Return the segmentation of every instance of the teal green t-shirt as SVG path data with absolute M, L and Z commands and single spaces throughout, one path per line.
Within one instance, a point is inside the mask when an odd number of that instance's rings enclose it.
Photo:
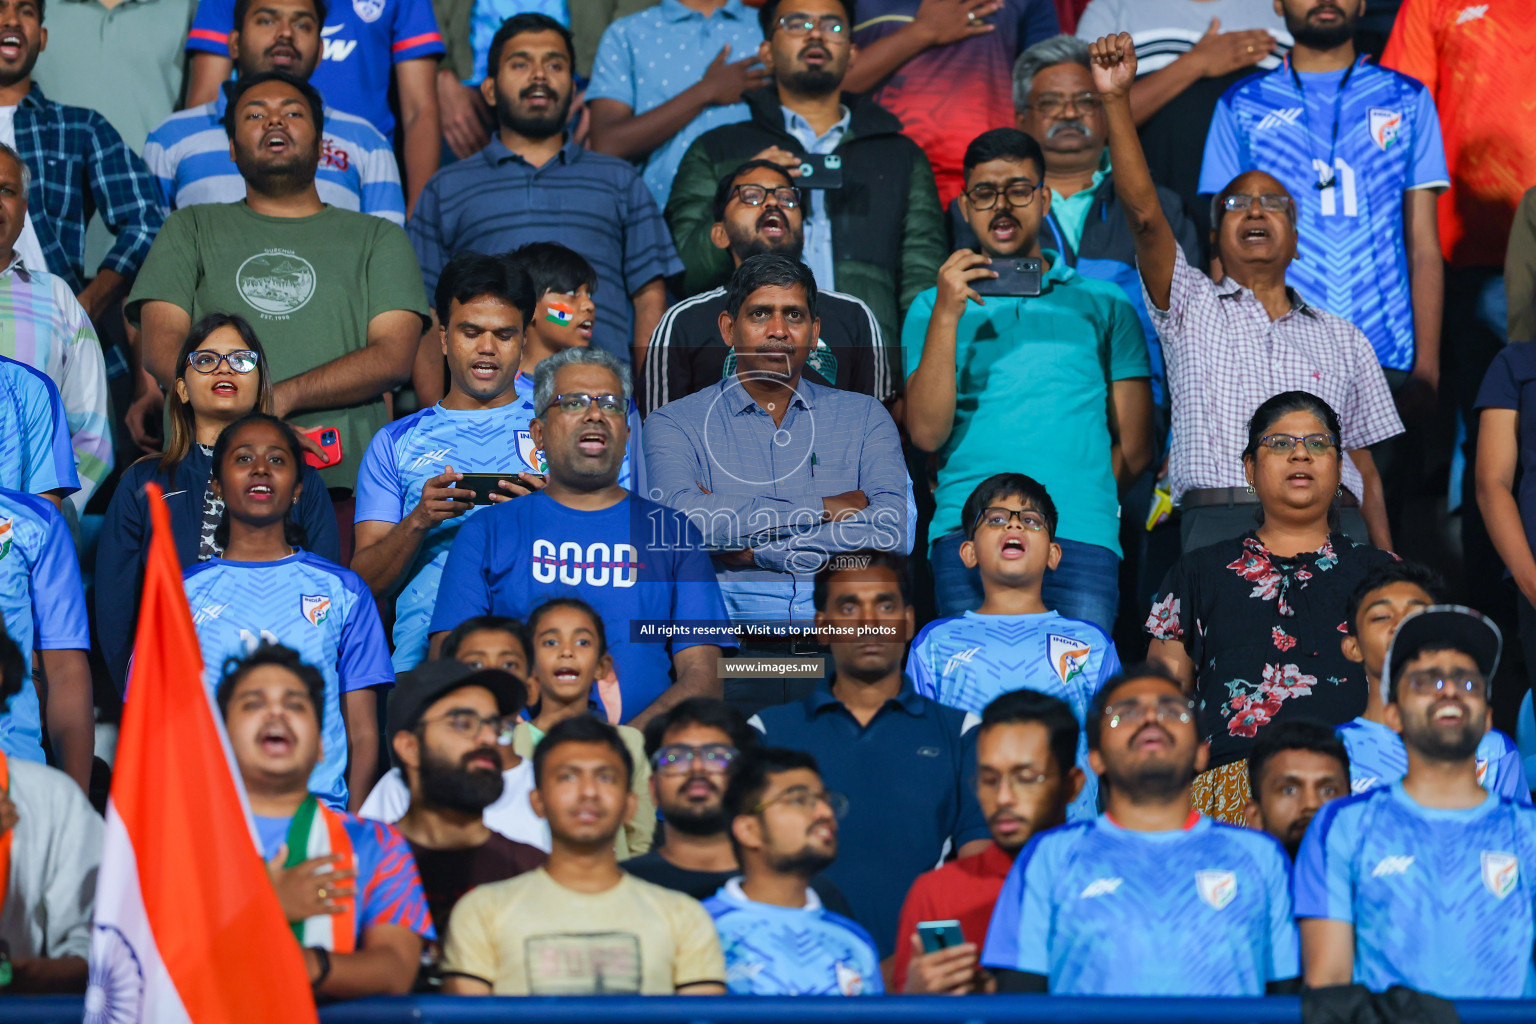
M 1106 149 L 1099 169 L 1094 173 L 1091 184 L 1073 195 L 1064 197 L 1053 189 L 1051 210 L 1067 242 L 1074 252 L 1081 250 L 1081 241 L 1088 212 L 1098 189 L 1109 170 L 1108 153 Z
M 953 431 L 941 451 L 932 538 L 960 529 L 960 512 L 967 497 L 981 481 L 999 472 L 1021 472 L 1043 483 L 1058 508 L 1060 537 L 1119 552 L 1119 501 L 1112 469 L 1108 406 L 1110 382 L 1150 376 L 1148 350 L 1137 313 L 1117 286 L 1083 277 L 1047 250 L 1050 265 L 1038 298 L 987 297 L 985 307 L 969 303 L 957 330 L 957 396 Z M 905 375 L 910 376 L 919 363 L 937 291 L 929 288 L 916 297 L 907 313 L 902 336 Z

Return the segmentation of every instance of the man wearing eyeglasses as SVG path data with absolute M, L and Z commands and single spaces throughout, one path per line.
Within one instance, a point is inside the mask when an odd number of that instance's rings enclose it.
M 1087 722 L 1090 762 L 1103 781 L 1105 812 L 1095 820 L 1061 827 L 1035 837 L 1017 858 L 997 901 L 980 962 L 997 974 L 999 992 L 1142 996 L 1254 996 L 1293 988 L 1300 971 L 1287 856 L 1278 842 L 1265 833 L 1223 825 L 1197 812 L 1190 788 L 1209 751 L 1198 734 L 1194 703 L 1161 665 L 1149 664 L 1131 668 L 1101 688 Z
M 870 934 L 853 920 L 825 909 L 809 883 L 813 876 L 833 863 L 838 853 L 838 820 L 848 812 L 847 797 L 826 789 L 813 757 L 803 752 L 759 746 L 742 756 L 725 795 L 724 812 L 743 872 L 704 903 L 718 930 L 726 966 L 725 984 L 732 995 L 860 996 L 884 994 L 880 960 Z
M 1536 892 L 1529 873 L 1536 856 L 1536 808 L 1483 788 L 1478 779 L 1477 750 L 1492 721 L 1490 684 L 1498 668 L 1502 637 L 1492 621 L 1461 605 L 1431 605 L 1402 618 L 1381 672 L 1387 724 L 1402 737 L 1409 764 L 1402 780 L 1322 807 L 1303 839 L 1295 868 L 1296 913 L 1300 923 L 1305 980 L 1310 988 L 1359 982 L 1378 992 L 1398 984 L 1446 998 L 1530 998 L 1536 994 Z
M 685 269 L 681 290 L 688 295 L 721 285 L 731 273 L 731 261 L 712 239 L 715 220 L 711 202 L 721 178 L 751 158 L 768 159 L 788 169 L 805 192 L 805 236 L 802 256 L 822 289 L 839 289 L 858 297 L 873 310 L 883 338 L 896 338 L 901 314 L 920 290 L 930 286 L 943 257 L 944 225 L 931 167 L 919 146 L 902 133 L 902 123 L 874 101 L 844 90 L 844 78 L 858 55 L 851 41 L 851 13 L 841 0 L 768 0 L 758 11 L 765 39 L 758 54 L 773 80 L 771 87 L 744 93 L 750 119 L 710 129 L 692 143 L 679 165 L 664 212 Z
M 714 223 L 709 234 L 713 245 L 728 252 L 735 267 L 754 254 L 773 251 L 799 260 L 803 255 L 806 206 L 811 192 L 797 187 L 796 178 L 780 164 L 770 160 L 749 160 L 721 178 L 714 197 Z M 727 288 L 722 286 L 681 301 L 666 312 L 651 339 L 639 384 L 641 410 L 647 416 L 660 406 L 707 388 L 736 372 L 736 355 L 721 339 L 717 320 L 726 303 Z M 818 289 L 818 305 L 821 327 L 804 371 L 808 379 L 817 384 L 865 394 L 889 405 L 894 396 L 891 362 L 894 354 L 886 348 L 871 307 L 851 294 Z
M 1138 61 L 1130 35 L 1105 36 L 1091 45 L 1094 84 L 1104 105 L 1117 190 L 1136 245 L 1137 261 L 1149 311 L 1161 339 L 1173 410 L 1168 477 L 1173 500 L 1182 507 L 1181 538 L 1185 551 L 1238 536 L 1250 528 L 1258 496 L 1248 493 L 1241 454 L 1248 420 L 1262 403 L 1282 391 L 1301 390 L 1317 395 L 1338 413 L 1342 426 L 1344 507 L 1358 507 L 1374 545 L 1390 550 L 1391 540 L 1380 479 L 1369 447 L 1403 432 L 1402 424 L 1375 352 L 1364 334 L 1350 322 L 1313 306 L 1286 284 L 1286 273 L 1297 252 L 1296 205 L 1282 184 L 1264 171 L 1247 171 L 1228 182 L 1213 200 L 1214 243 L 1224 277 L 1216 283 L 1187 261 L 1162 211 L 1138 137 L 1129 99 Z
M 1022 472 L 1043 484 L 1059 508 L 1061 560 L 1047 575 L 1044 600 L 1059 613 L 1111 632 L 1118 604 L 1120 496 L 1151 462 L 1151 400 L 1149 351 L 1135 310 L 1118 287 L 1080 275 L 1041 237 L 1041 226 L 1052 205 L 1041 147 L 1032 137 L 1012 128 L 999 128 L 975 138 L 965 154 L 966 189 L 959 206 L 980 242 L 980 250 L 959 249 L 941 267 L 938 287 L 920 294 L 908 314 L 902 337 L 907 378 L 906 423 L 914 446 L 939 456 L 931 552 L 939 614 L 952 617 L 979 608 L 985 598 L 979 572 L 961 561 L 962 507 L 976 486 L 999 472 Z M 1009 294 L 982 295 L 971 285 L 997 277 L 995 264 L 1031 257 L 1041 261 L 1037 288 L 1017 287 Z
M 574 347 L 547 358 L 536 367 L 530 443 L 544 454 L 548 474 L 543 489 L 487 508 L 460 527 L 445 564 L 429 628 L 431 651 L 435 654 L 447 632 L 473 616 L 490 614 L 520 617 L 551 596 L 578 596 L 602 616 L 616 679 L 599 679 L 594 689 L 608 719 L 638 727 L 690 696 L 719 696 L 721 684 L 717 669 L 722 648 L 736 647 L 715 574 L 698 528 L 681 513 L 628 490 L 618 482 L 628 442 L 629 370 L 616 356 L 597 347 Z

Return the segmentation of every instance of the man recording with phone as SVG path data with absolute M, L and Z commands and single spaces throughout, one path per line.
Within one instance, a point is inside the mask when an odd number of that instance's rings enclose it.
M 1039 230 L 1052 202 L 1050 189 L 1043 187 L 1045 159 L 1038 142 L 1018 129 L 1000 127 L 977 136 L 966 150 L 960 210 L 980 242 L 980 252 L 960 248 L 941 266 L 937 286 L 916 296 L 901 332 L 907 382 L 906 427 L 915 446 L 939 455 L 931 560 L 940 615 L 953 616 L 978 608 L 984 599 L 978 571 L 965 568 L 958 553 L 966 534 L 959 517 L 965 499 L 983 479 L 1000 472 L 1027 473 L 1059 498 L 1061 562 L 1044 580 L 1044 601 L 1057 612 L 1112 630 L 1118 599 L 1119 497 L 1151 459 L 1150 361 L 1137 312 L 1116 285 L 1085 278 L 1040 243 Z
M 449 368 L 449 392 L 440 402 L 386 426 L 372 440 L 359 468 L 356 498 L 356 540 L 352 566 L 377 595 L 397 594 L 393 660 L 396 672 L 406 672 L 426 657 L 430 621 L 449 548 L 469 514 L 542 488 L 545 480 L 542 453 L 531 440 L 530 425 L 534 412 L 531 389 L 519 394 L 516 385 L 526 329 L 537 305 L 533 285 L 522 265 L 509 257 L 463 252 L 452 258 L 439 278 L 435 298 L 442 350 Z M 626 455 L 618 480 L 627 483 L 630 462 Z

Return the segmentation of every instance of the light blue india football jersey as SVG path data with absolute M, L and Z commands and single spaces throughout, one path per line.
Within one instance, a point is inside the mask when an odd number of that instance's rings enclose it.
M 815 891 L 808 889 L 804 908 L 783 907 L 752 901 L 742 891 L 740 878 L 735 878 L 702 904 L 714 918 L 725 960 L 727 987 L 732 995 L 824 996 L 882 995 L 884 990 L 878 953 L 869 932 L 852 920 L 824 909 Z
M 1406 775 L 1408 766 L 1407 753 L 1400 736 L 1385 725 L 1362 718 L 1357 718 L 1336 729 L 1349 755 L 1352 792 L 1357 794 L 1398 781 Z M 1531 795 L 1522 760 L 1514 741 L 1501 731 L 1492 728 L 1480 742 L 1475 755 L 1479 784 L 1491 792 L 1510 797 L 1520 803 L 1531 804 Z

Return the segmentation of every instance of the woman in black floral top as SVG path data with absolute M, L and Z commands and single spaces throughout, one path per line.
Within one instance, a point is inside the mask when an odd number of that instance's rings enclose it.
M 1247 756 L 1256 735 L 1276 720 L 1307 717 L 1333 726 L 1353 719 L 1366 705 L 1365 681 L 1358 666 L 1344 658 L 1341 648 L 1347 598 L 1361 577 L 1395 555 L 1353 542 L 1337 529 L 1336 499 L 1340 493 L 1340 428 L 1336 414 L 1323 400 L 1304 392 L 1286 392 L 1266 401 L 1251 419 L 1244 471 L 1262 506 L 1261 525 L 1243 537 L 1185 553 L 1169 573 L 1155 599 L 1145 629 L 1153 636 L 1148 657 L 1165 662 L 1191 686 L 1200 708 L 1200 727 L 1210 743 L 1210 768 L 1195 781 L 1196 801 L 1202 812 L 1238 824 L 1248 797 Z

